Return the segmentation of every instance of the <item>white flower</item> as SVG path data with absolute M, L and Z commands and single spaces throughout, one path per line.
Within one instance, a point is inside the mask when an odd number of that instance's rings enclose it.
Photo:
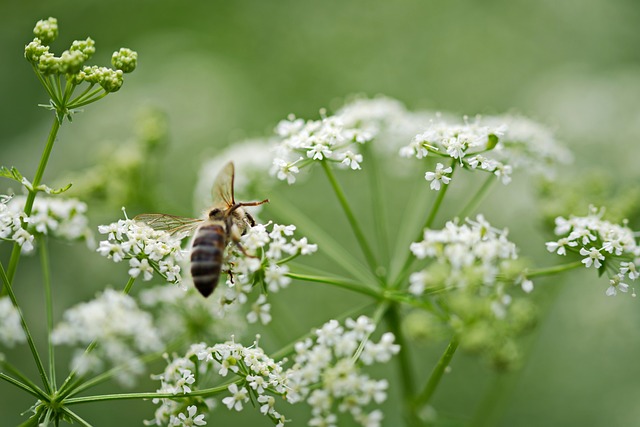
M 204 418 L 204 414 L 197 415 L 197 408 L 195 405 L 187 406 L 188 417 L 184 413 L 180 413 L 177 418 L 177 424 L 174 420 L 174 424 L 169 424 L 175 426 L 183 426 L 187 427 L 192 426 L 201 426 L 207 424 Z
M 123 375 L 117 379 L 130 383 L 134 376 L 143 373 L 143 367 L 137 358 L 138 354 L 158 351 L 163 348 L 163 343 L 158 332 L 152 322 L 152 318 L 150 314 L 139 309 L 134 300 L 130 296 L 108 289 L 98 295 L 94 300 L 76 305 L 65 312 L 63 316 L 63 321 L 56 326 L 52 334 L 52 340 L 54 344 L 76 345 L 83 349 L 96 339 L 101 343 L 90 353 L 90 357 L 97 362 L 104 361 L 114 366 L 123 365 Z M 81 363 L 89 369 L 102 369 L 101 363 L 89 363 L 82 359 L 76 359 L 75 363 Z M 81 357 L 85 353 L 79 349 Z
M 349 167 L 353 170 L 357 170 L 361 169 L 360 164 L 363 160 L 363 156 L 361 154 L 355 153 L 351 151 L 347 151 L 341 155 L 344 157 L 341 163 Z
M 265 325 L 271 322 L 271 316 L 270 311 L 271 305 L 267 303 L 267 298 L 263 293 L 252 305 L 251 311 L 247 315 L 247 321 L 250 323 L 256 323 L 258 320 Z
M 425 172 L 425 179 L 430 182 L 430 189 L 438 191 L 441 187 L 441 183 L 445 184 L 445 185 L 449 183 L 451 179 L 450 177 L 446 176 L 446 174 L 452 174 L 452 167 L 443 168 L 445 166 L 441 163 L 437 163 L 435 172 Z
M 222 403 L 226 405 L 230 410 L 233 409 L 240 412 L 243 408 L 243 403 L 249 401 L 248 393 L 247 389 L 243 387 L 240 390 L 235 383 L 229 386 L 228 389 L 232 396 L 227 397 L 222 400 Z
M 0 344 L 10 348 L 17 344 L 26 342 L 26 336 L 22 328 L 19 314 L 13 305 L 9 297 L 5 295 L 5 297 L 0 298 Z
M 582 260 L 582 261 L 588 269 L 592 264 L 596 268 L 600 268 L 602 264 L 599 262 L 605 259 L 598 249 L 592 247 L 588 250 L 582 247 L 580 250 L 580 255 L 587 257 Z
M 607 289 L 605 293 L 608 296 L 613 296 L 617 295 L 617 291 L 622 291 L 620 292 L 626 293 L 628 292 L 629 286 L 626 284 L 620 281 L 621 280 L 617 276 L 610 280 L 610 285 Z
M 99 233 L 107 235 L 107 240 L 99 243 L 97 252 L 111 259 L 115 262 L 119 262 L 125 259 L 129 259 L 129 275 L 134 278 L 142 274 L 143 280 L 148 281 L 152 279 L 155 271 L 172 283 L 179 283 L 181 280 L 179 263 L 184 257 L 181 247 L 181 242 L 179 238 L 164 231 L 155 230 L 142 223 L 127 219 L 107 225 L 98 226 Z

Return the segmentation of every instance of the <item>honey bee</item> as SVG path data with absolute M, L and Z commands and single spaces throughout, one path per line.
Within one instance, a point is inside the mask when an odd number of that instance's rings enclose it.
M 268 198 L 257 202 L 236 202 L 234 196 L 234 179 L 235 175 L 233 162 L 228 162 L 216 177 L 212 189 L 213 206 L 207 210 L 206 217 L 201 219 L 189 218 L 157 213 L 137 215 L 134 220 L 142 222 L 156 230 L 162 230 L 172 234 L 188 234 L 195 230 L 190 256 L 191 266 L 191 273 L 195 287 L 204 297 L 208 297 L 214 290 L 218 282 L 223 262 L 224 251 L 228 244 L 232 242 L 245 254 L 244 248 L 240 244 L 240 237 L 245 234 L 248 229 L 256 224 L 254 218 L 242 207 L 259 205 L 269 202 Z

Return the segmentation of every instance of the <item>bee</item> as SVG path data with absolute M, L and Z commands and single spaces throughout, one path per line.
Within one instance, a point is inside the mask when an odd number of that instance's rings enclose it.
M 242 208 L 246 206 L 256 206 L 269 202 L 268 198 L 257 202 L 236 202 L 234 196 L 234 163 L 228 162 L 216 177 L 212 189 L 213 205 L 207 210 L 206 217 L 201 219 L 189 218 L 157 213 L 137 215 L 134 220 L 142 222 L 156 230 L 162 230 L 172 234 L 189 234 L 195 230 L 190 256 L 191 266 L 191 274 L 195 287 L 204 297 L 208 297 L 217 286 L 223 262 L 224 251 L 229 243 L 234 243 L 244 254 L 248 255 L 240 243 L 240 237 L 246 233 L 249 228 L 256 225 L 255 219 Z

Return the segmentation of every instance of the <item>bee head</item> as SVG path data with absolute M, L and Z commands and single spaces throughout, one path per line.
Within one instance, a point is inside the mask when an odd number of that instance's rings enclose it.
M 215 208 L 211 210 L 208 215 L 210 219 L 219 219 L 222 217 L 223 213 L 223 211 L 222 210 L 218 208 Z

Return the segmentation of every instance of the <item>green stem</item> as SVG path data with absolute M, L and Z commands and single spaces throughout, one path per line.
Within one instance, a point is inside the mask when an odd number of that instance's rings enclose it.
M 407 425 L 412 427 L 420 425 L 420 421 L 411 403 L 416 388 L 415 383 L 414 372 L 409 352 L 409 347 L 401 328 L 401 321 L 398 306 L 394 304 L 390 306 L 386 313 L 386 317 L 390 331 L 394 334 L 397 344 L 400 345 L 400 350 L 396 359 L 400 375 L 404 416 Z
M 275 201 L 272 197 L 272 202 L 268 208 L 276 214 L 280 218 L 295 224 L 312 242 L 317 243 L 323 254 L 327 255 L 329 258 L 359 281 L 365 282 L 376 279 L 365 266 L 339 243 L 332 238 L 328 233 L 317 225 L 316 222 L 306 216 L 292 204 L 283 199 Z
M 54 392 L 56 389 L 56 380 L 55 363 L 54 346 L 52 341 L 53 323 L 53 305 L 49 261 L 46 236 L 42 236 L 39 240 L 40 246 L 41 263 L 43 275 L 43 280 L 46 306 L 47 328 L 47 338 L 49 362 L 49 376 Z
M 431 227 L 439 210 L 450 184 L 447 184 L 439 191 L 436 199 L 424 224 L 420 229 L 415 241 L 419 241 L 423 239 L 424 229 L 427 229 Z M 398 288 L 411 272 L 409 270 L 415 259 L 412 253 L 408 251 L 407 256 L 403 265 L 399 272 L 399 275 L 393 283 L 393 288 Z M 457 163 L 455 159 L 452 159 L 450 166 L 452 168 L 451 177 L 455 172 Z
M 29 385 L 22 382 L 12 377 L 0 372 L 0 379 L 4 380 L 13 385 L 23 390 L 32 395 L 38 399 L 46 398 L 46 394 L 37 391 Z
M 93 427 L 92 425 L 69 409 L 65 407 L 60 408 L 64 413 L 75 421 L 80 425 L 86 427 Z
M 373 288 L 350 281 L 342 279 L 326 277 L 306 275 L 294 273 L 287 273 L 286 276 L 295 279 L 305 281 L 328 284 L 336 286 L 341 288 L 346 289 L 369 296 L 373 297 L 377 299 L 381 299 L 382 295 L 379 291 Z
M 72 391 L 67 394 L 66 396 L 70 397 L 106 381 L 113 377 L 118 372 L 126 367 L 122 364 L 121 366 L 117 366 L 90 379 L 81 383 L 77 386 L 71 387 Z M 161 352 L 153 353 L 145 355 L 139 358 L 140 361 L 145 364 L 161 358 L 167 353 L 170 354 L 177 345 L 174 344 L 167 346 L 167 348 Z
M 126 295 L 128 295 L 136 279 L 134 277 L 130 277 L 128 280 L 127 284 L 126 284 L 124 289 L 123 292 Z
M 22 328 L 26 336 L 28 344 L 37 367 L 46 392 L 51 394 L 51 386 L 47 377 L 45 370 L 31 334 L 25 320 L 21 309 L 12 288 L 11 283 L 1 263 L 0 266 L 0 275 L 10 299 L 19 316 Z
M 377 241 L 382 262 L 387 269 L 389 265 L 389 251 L 388 224 L 386 212 L 386 206 L 384 202 L 384 192 L 381 177 L 381 167 L 378 165 L 370 144 L 364 144 L 363 151 L 367 159 L 367 175 L 369 179 L 369 183 L 371 195 L 374 227 L 376 232 Z M 383 277 L 387 275 L 389 271 L 384 271 Z
M 456 337 L 453 337 L 450 342 L 445 351 L 432 371 L 423 391 L 415 399 L 414 404 L 417 409 L 428 405 L 446 369 L 449 365 L 453 356 L 454 355 L 459 343 Z
M 372 318 L 373 324 L 377 327 L 381 319 L 388 309 L 389 309 L 390 303 L 386 301 L 379 304 Z M 353 363 L 356 363 L 360 356 L 363 350 L 371 335 L 375 330 L 374 328 L 372 331 L 367 333 L 363 338 L 360 343 L 356 351 L 352 357 Z
M 528 278 L 538 277 L 552 275 L 574 269 L 585 265 L 580 261 L 573 262 L 546 268 L 535 269 L 526 271 L 525 276 Z
M 96 90 L 91 91 L 95 85 L 96 84 L 91 84 L 89 87 L 78 96 L 69 102 L 69 108 L 74 108 L 74 107 L 77 103 L 81 103 L 86 101 L 96 95 L 100 93 L 103 89 L 101 87 L 94 89 Z
M 67 396 L 73 392 L 80 384 L 80 382 L 70 383 L 74 379 L 77 374 L 77 368 L 74 368 L 69 374 L 60 388 L 58 394 L 63 398 Z M 128 281 L 123 291 L 124 294 L 128 294 L 132 287 L 134 282 L 135 282 L 135 278 L 129 277 Z M 98 343 L 96 339 L 88 345 L 83 355 L 84 357 L 88 354 L 96 347 Z
M 90 98 L 87 97 L 87 99 L 82 101 L 83 102 L 73 102 L 69 104 L 67 108 L 70 110 L 76 109 L 92 103 L 97 101 L 105 97 L 108 93 L 106 91 L 101 94 L 97 96 Z
M 463 219 L 473 212 L 484 198 L 496 180 L 495 176 L 492 174 L 487 177 L 485 181 L 482 185 L 478 190 L 474 196 L 460 212 L 458 215 L 459 218 Z
M 9 363 L 5 361 L 0 361 L 0 367 L 7 372 L 15 377 L 21 382 L 31 389 L 36 397 L 42 400 L 47 399 L 47 395 L 32 381 L 25 375 L 16 368 Z M 7 375 L 5 374 L 0 373 L 1 375 Z
M 37 171 L 32 184 L 35 189 L 40 183 L 42 178 L 56 138 L 60 125 L 58 120 L 55 116 L 54 119 Z M 20 256 L 20 246 L 16 243 L 13 247 L 8 267 L 7 274 L 10 283 L 13 283 L 13 279 L 16 271 Z M 25 205 L 24 212 L 27 217 L 31 215 L 33 205 L 37 192 L 35 190 L 28 193 Z
M 362 230 L 361 229 L 359 223 L 350 206 L 344 192 L 341 187 L 327 162 L 322 161 L 321 164 L 333 189 L 348 220 L 364 255 L 368 265 L 372 272 L 376 273 L 378 264 Z
M 121 400 L 143 399 L 166 398 L 176 399 L 177 398 L 187 398 L 196 396 L 201 397 L 207 397 L 227 391 L 229 384 L 236 383 L 246 380 L 243 378 L 238 378 L 238 379 L 216 387 L 193 391 L 187 394 L 161 393 L 153 392 L 131 393 L 126 393 L 103 395 L 90 396 L 65 399 L 64 403 L 69 405 L 102 401 Z

